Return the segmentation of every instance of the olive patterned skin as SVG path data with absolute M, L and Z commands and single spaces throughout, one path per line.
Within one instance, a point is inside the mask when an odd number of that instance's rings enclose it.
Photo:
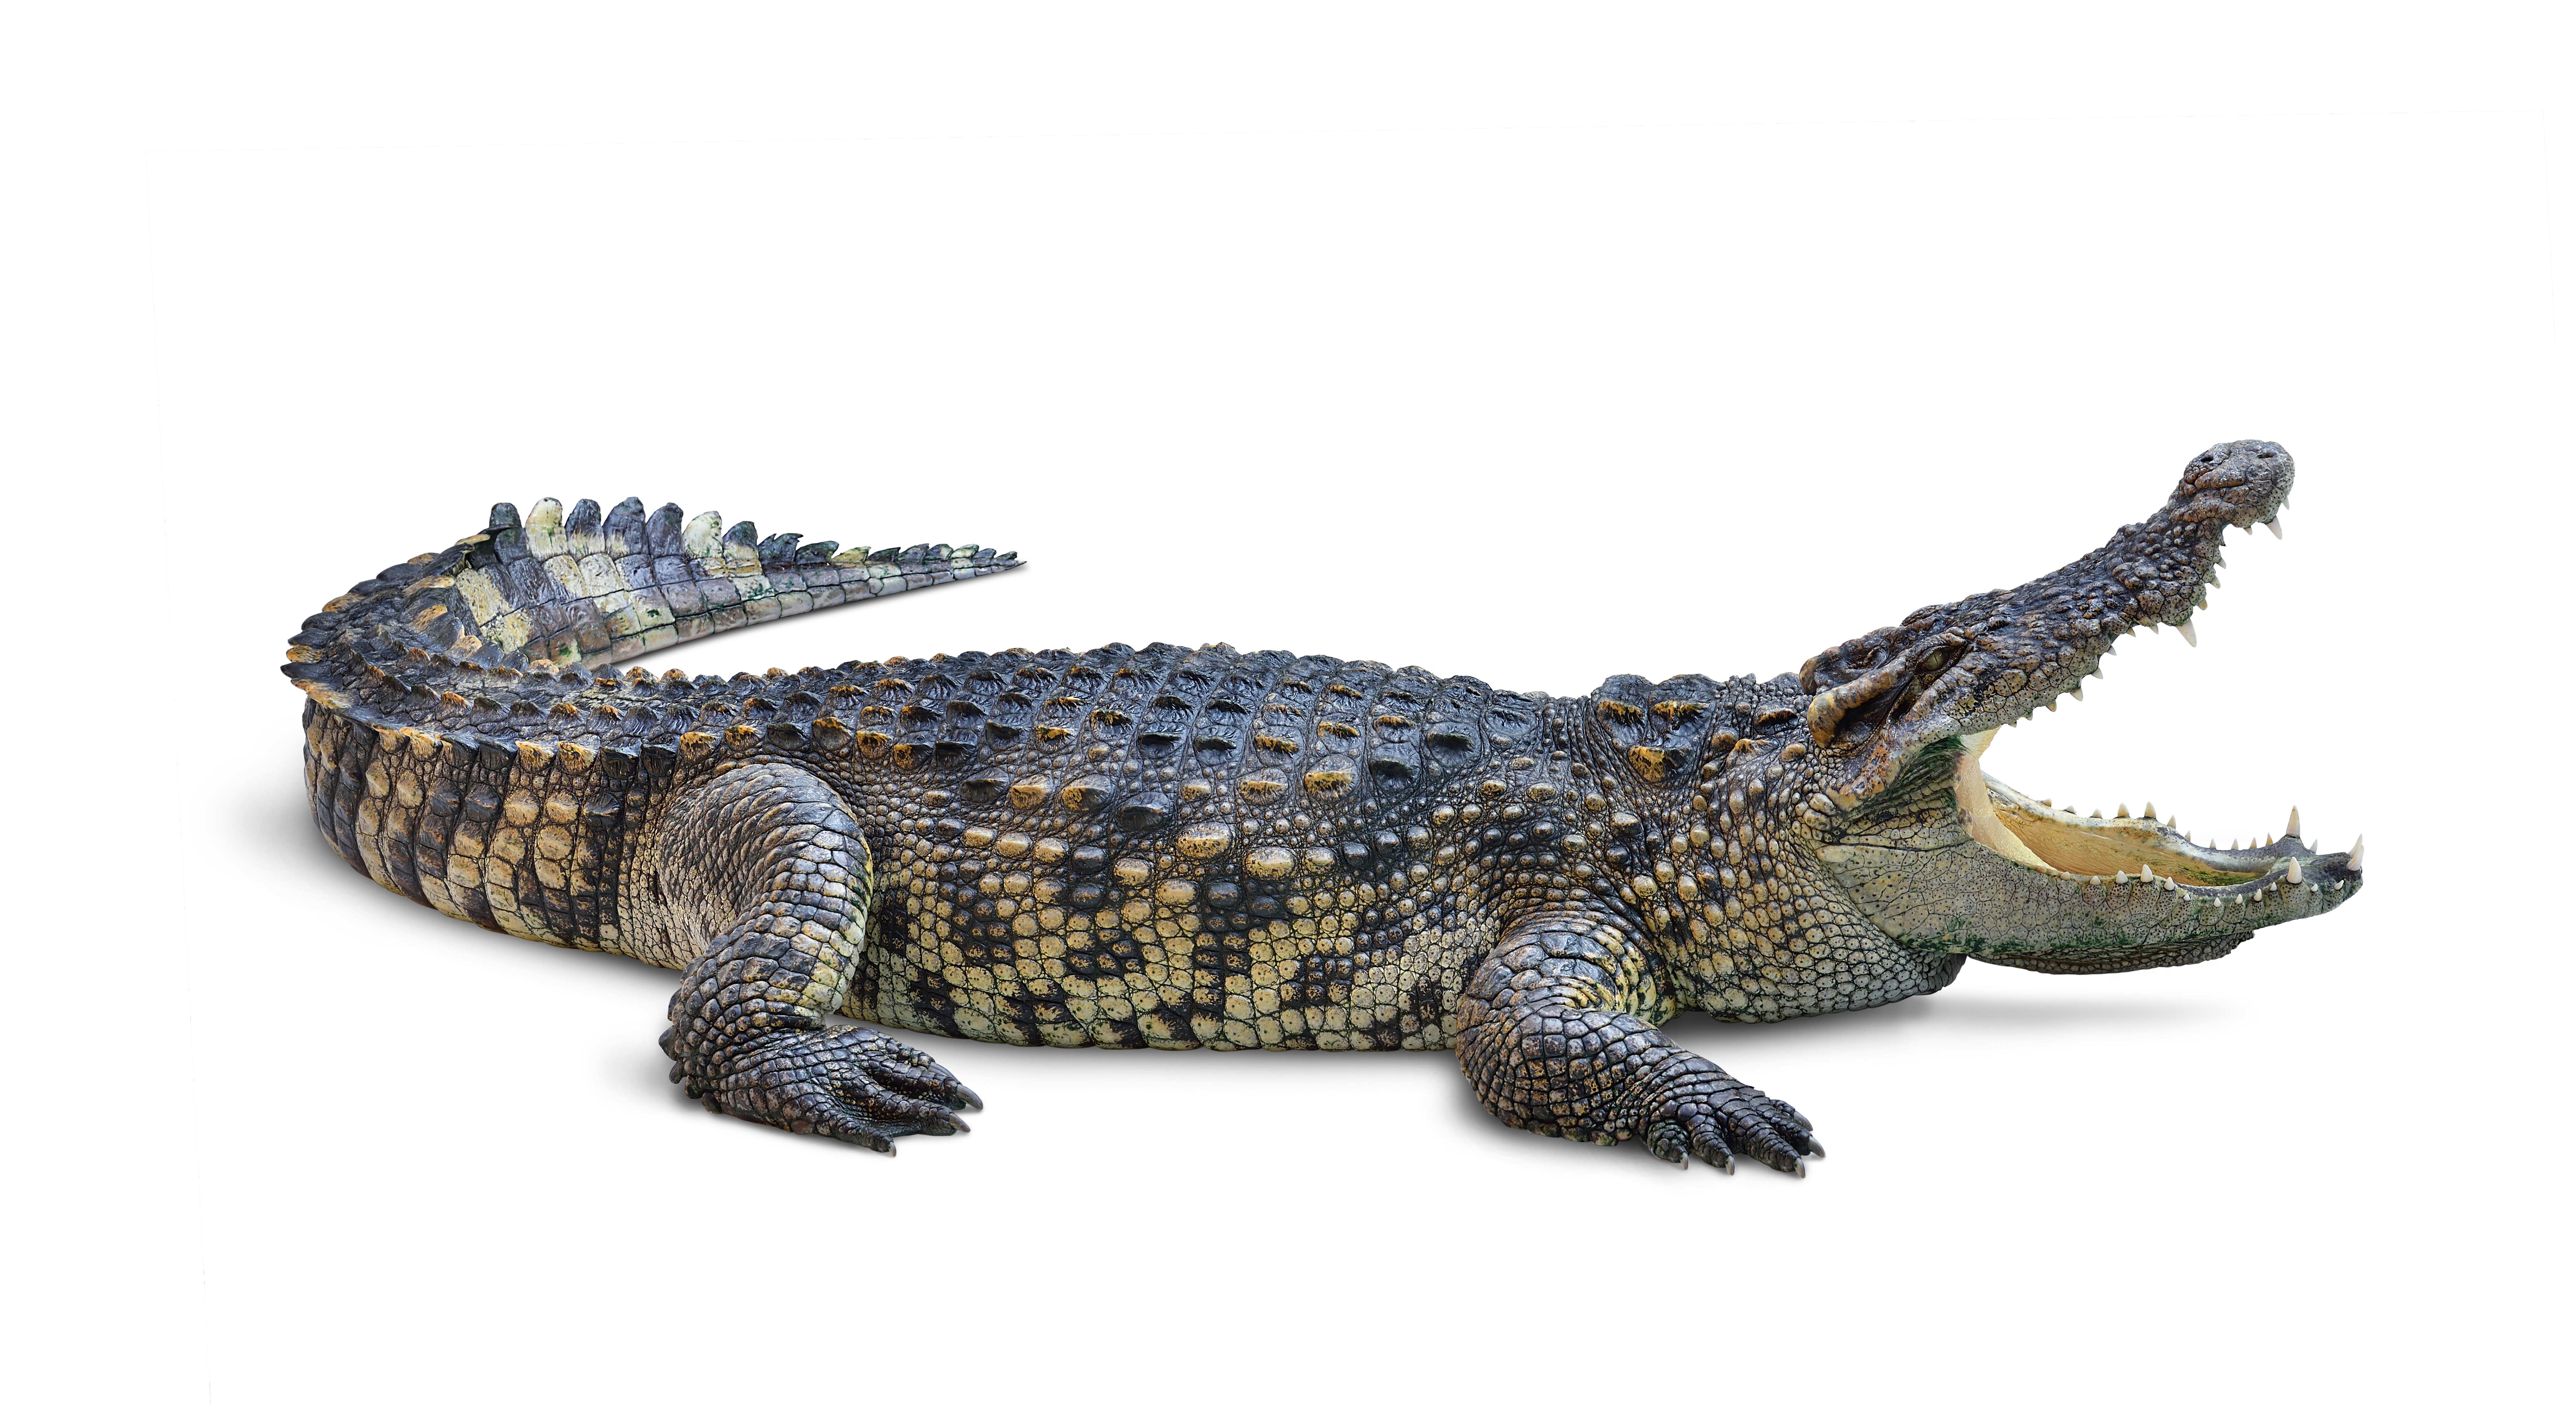
M 1615 677 L 1584 698 L 1549 698 L 1367 661 L 1213 647 L 976 652 L 714 678 L 628 665 L 636 655 L 723 629 L 1010 569 L 1017 558 L 972 547 L 865 552 L 625 503 L 496 507 L 487 529 L 362 582 L 304 623 L 284 671 L 305 690 L 306 781 L 318 827 L 344 859 L 382 885 L 456 917 L 534 940 L 626 955 L 683 972 L 665 1040 L 674 1079 L 717 1111 L 890 1150 L 894 1136 L 956 1132 L 979 1098 L 924 1054 L 826 1015 L 986 1041 L 1127 1048 L 1455 1049 L 1483 1105 L 1512 1125 L 1731 1167 L 1738 1153 L 1798 1174 L 1820 1148 L 1805 1117 L 1669 1041 L 1657 1027 L 1683 1009 L 1763 1021 L 1873 1006 L 1942 988 L 1974 957 L 2052 970 L 2121 969 L 2222 955 L 2257 927 L 2331 908 L 2359 889 L 2359 854 L 2318 856 L 2289 835 L 2271 851 L 2216 855 L 2147 820 L 2075 824 L 1970 779 L 1976 738 L 2053 701 L 2131 627 L 2188 622 L 2226 526 L 2272 520 L 2290 484 L 2287 454 L 2252 440 L 2202 455 L 2158 516 L 2051 578 L 1914 615 L 1770 680 Z M 2190 881 L 2094 873 L 2132 848 Z

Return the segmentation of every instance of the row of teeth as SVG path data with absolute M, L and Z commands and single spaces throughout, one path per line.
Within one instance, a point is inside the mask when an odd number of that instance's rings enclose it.
M 2149 801 L 2138 818 L 2158 823 L 2170 832 L 2180 834 L 2186 843 L 2218 852 L 2215 845 L 2202 846 L 2194 835 L 2158 818 L 2154 805 Z M 2294 805 L 2290 810 L 2286 825 L 2280 837 L 2304 843 L 2298 809 Z M 2362 861 L 2364 836 L 2357 836 L 2348 852 L 2347 861 L 2349 867 L 2359 869 Z M 2260 845 L 2248 846 L 2240 840 L 2231 840 L 2225 852 L 2241 852 L 2247 848 L 2270 848 L 2275 842 L 2274 836 L 2266 834 Z M 2070 815 L 2076 814 L 2074 806 L 2054 807 L 2052 800 L 2042 799 L 2036 803 L 2043 810 L 2057 808 Z M 2124 802 L 2117 806 L 2115 819 L 2133 819 Z M 2105 819 L 2098 807 L 2088 817 L 2095 820 Z
M 2187 617 L 2173 626 L 2189 646 L 2197 648 L 2197 635 L 2193 622 Z M 2059 700 L 2068 696 L 2079 702 L 2085 699 L 2080 681 L 2073 688 L 2050 699 L 2045 705 L 2047 710 L 2055 712 Z M 2274 518 L 2257 524 L 2244 524 L 2242 528 L 2251 538 L 2254 525 L 2260 525 L 2270 530 L 2277 540 L 2283 537 L 2277 511 Z M 2216 568 L 2226 565 L 2222 551 L 2214 553 L 2212 569 L 2205 588 L 2213 590 L 2220 587 Z M 2160 622 L 2148 620 L 2142 626 L 2152 633 L 2160 633 Z M 2103 676 L 2099 658 L 2088 677 L 2098 678 Z M 2195 607 L 2205 611 L 2208 607 L 2205 591 Z M 2117 651 L 2116 644 L 2106 648 L 2102 657 L 2106 658 Z M 2006 725 L 2017 726 L 2021 719 L 2016 718 Z M 2124 632 L 2121 637 L 2134 632 L 2138 625 Z M 2153 818 L 2151 807 L 2147 818 Z
M 2171 877 L 2154 874 L 2151 864 L 2142 863 L 2138 876 L 2122 872 L 2111 877 L 2085 876 L 2082 881 L 2098 885 L 2107 883 L 2117 885 L 2144 883 L 2160 886 L 2165 892 L 2180 893 L 2187 902 L 2212 901 L 2221 906 L 2265 901 L 2275 887 L 2287 892 L 2303 887 L 2316 895 L 2344 891 L 2349 879 L 2324 880 L 2307 876 L 2299 860 L 2293 857 L 2281 874 L 2264 880 L 2251 889 L 2214 890 L 2183 883 Z M 2359 841 L 2347 866 L 2358 870 Z

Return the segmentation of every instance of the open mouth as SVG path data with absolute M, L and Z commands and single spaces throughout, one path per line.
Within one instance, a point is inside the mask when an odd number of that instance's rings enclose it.
M 1906 894 L 1906 860 L 1868 843 L 1833 843 L 1825 856 L 1895 929 L 1991 960 L 2039 952 L 2058 969 L 2075 969 L 2054 953 L 2082 948 L 2240 939 L 2255 929 L 2333 908 L 2362 884 L 2360 840 L 2345 854 L 2308 848 L 2293 812 L 2281 835 L 2205 845 L 2154 812 L 2083 815 L 2028 796 L 1985 773 L 1980 760 L 1998 731 L 2082 691 L 2123 636 L 2169 626 L 2196 645 L 2192 619 L 2217 584 L 2226 530 L 2279 530 L 2295 467 L 2277 444 L 2250 440 L 2218 445 L 2193 460 L 2165 506 L 2070 565 L 2011 590 L 1985 592 L 1924 610 L 1810 658 L 1798 674 L 1816 750 L 1849 746 L 1852 759 L 1828 800 L 1855 820 L 1841 838 L 1869 837 L 1940 781 L 1947 764 L 1956 822 L 1979 846 L 2017 871 L 1952 893 L 1935 909 Z M 1940 846 L 1965 854 L 1947 835 Z
M 2152 806 L 2133 818 L 2123 804 L 2115 816 L 2078 816 L 2072 808 L 2054 809 L 2046 799 L 2035 801 L 1984 772 L 1979 760 L 1996 733 L 1991 730 L 1965 738 L 1954 784 L 1959 814 L 1972 839 L 2007 859 L 2075 884 L 2153 884 L 2188 901 L 2243 904 L 2267 901 L 2303 889 L 2321 895 L 2340 892 L 2362 865 L 2363 845 L 2358 838 L 2330 873 L 2300 835 L 2297 811 L 2292 809 L 2284 832 L 2257 845 L 2204 846 L 2154 815 Z

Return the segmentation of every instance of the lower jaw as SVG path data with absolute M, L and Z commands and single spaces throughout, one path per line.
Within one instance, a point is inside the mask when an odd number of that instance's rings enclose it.
M 2122 885 L 2147 882 L 2191 900 L 2224 904 L 2268 901 L 2312 884 L 2302 865 L 2313 866 L 2317 856 L 2293 834 L 2259 848 L 2221 850 L 2201 847 L 2156 819 L 2082 817 L 2048 808 L 1984 773 L 1979 760 L 1995 734 L 1989 731 L 1966 738 L 1954 785 L 1961 822 L 1976 841 L 2015 863 L 2074 883 Z

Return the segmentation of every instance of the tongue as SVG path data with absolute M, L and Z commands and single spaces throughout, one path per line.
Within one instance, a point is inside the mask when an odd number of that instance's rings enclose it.
M 2042 872 L 2054 873 L 2058 871 L 2041 859 L 1996 816 L 1979 758 L 1995 738 L 1993 729 L 1963 738 L 1966 747 L 1959 760 L 1954 783 L 1958 809 L 1973 839 L 2014 861 Z

